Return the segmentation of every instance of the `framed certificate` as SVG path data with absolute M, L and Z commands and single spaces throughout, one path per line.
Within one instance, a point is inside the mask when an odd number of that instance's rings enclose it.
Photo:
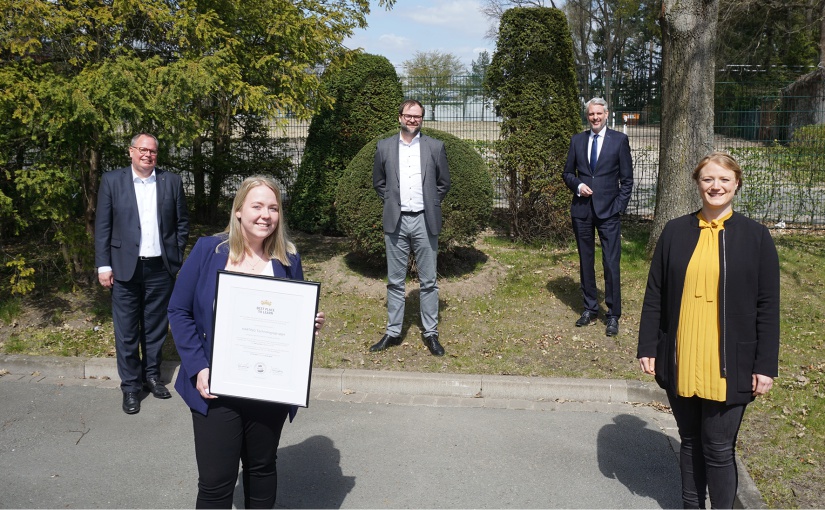
M 214 316 L 214 334 L 210 383 L 210 392 L 216 395 L 232 396 L 308 407 L 308 403 L 315 334 L 315 317 L 319 305 L 320 283 L 281 279 L 272 277 L 223 271 L 218 271 Z

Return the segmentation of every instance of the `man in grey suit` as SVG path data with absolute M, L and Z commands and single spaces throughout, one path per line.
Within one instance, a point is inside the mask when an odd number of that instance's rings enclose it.
M 171 398 L 161 379 L 162 348 L 168 332 L 167 307 L 177 273 L 181 266 L 189 232 L 188 213 L 180 176 L 156 168 L 158 141 L 152 134 L 142 133 L 132 138 L 129 149 L 132 165 L 102 174 L 98 197 L 95 225 L 95 259 L 100 285 L 112 290 L 112 312 L 116 345 L 117 363 L 123 395 L 122 410 L 129 415 L 140 411 L 139 394 L 144 386 L 157 398 Z
M 414 252 L 420 284 L 420 311 L 425 343 L 433 355 L 442 356 L 446 352 L 439 342 L 437 326 L 439 302 L 436 269 L 438 238 L 442 226 L 441 203 L 450 189 L 450 177 L 444 143 L 420 133 L 425 109 L 418 100 L 406 100 L 399 107 L 400 136 L 392 136 L 378 142 L 374 160 L 373 185 L 383 204 L 383 223 L 388 271 L 387 300 L 388 320 L 386 332 L 379 342 L 370 347 L 371 352 L 381 351 L 393 345 L 400 345 L 405 303 L 405 281 L 410 250 Z
M 627 208 L 631 195 L 633 180 L 632 159 L 628 137 L 623 133 L 607 128 L 608 110 L 605 100 L 601 98 L 592 98 L 586 105 L 587 118 L 591 128 L 572 137 L 563 173 L 564 182 L 573 193 L 571 208 L 572 223 L 579 253 L 581 289 L 585 309 L 575 325 L 580 327 L 594 323 L 598 316 L 598 308 L 595 272 L 595 231 L 598 231 L 601 247 L 605 283 L 606 325 L 606 336 L 616 336 L 619 330 L 618 321 L 621 315 L 620 259 L 621 253 L 621 216 Z

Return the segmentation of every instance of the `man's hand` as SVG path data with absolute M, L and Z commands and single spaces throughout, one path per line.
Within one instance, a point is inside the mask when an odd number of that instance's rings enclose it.
M 579 188 L 579 195 L 582 197 L 589 197 L 593 195 L 593 191 L 592 190 L 589 186 L 585 184 L 581 184 Z
M 112 288 L 114 279 L 112 270 L 107 272 L 99 273 L 98 275 L 99 281 L 102 286 L 106 288 Z

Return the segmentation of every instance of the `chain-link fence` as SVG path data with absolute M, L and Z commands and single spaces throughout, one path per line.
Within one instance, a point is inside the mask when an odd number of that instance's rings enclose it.
M 794 95 L 794 89 L 787 86 L 752 88 L 738 84 L 716 83 L 715 148 L 733 153 L 744 169 L 744 186 L 735 203 L 737 210 L 766 223 L 794 226 L 816 226 L 825 223 L 825 92 Z M 500 137 L 499 121 L 477 78 L 472 76 L 455 76 L 443 82 L 427 82 L 420 78 L 401 78 L 405 97 L 417 97 L 425 106 L 425 126 L 447 132 L 470 142 L 489 161 L 495 158 L 494 144 Z M 625 132 L 629 137 L 634 163 L 634 188 L 627 213 L 641 217 L 652 217 L 655 206 L 659 150 L 660 112 L 658 107 L 647 106 L 639 109 L 616 109 L 611 112 L 609 127 Z M 287 118 L 284 126 L 272 128 L 275 135 L 286 139 L 288 154 L 297 170 L 310 123 Z M 506 207 L 505 181 L 496 179 L 495 206 Z M 582 115 L 583 130 L 587 123 Z

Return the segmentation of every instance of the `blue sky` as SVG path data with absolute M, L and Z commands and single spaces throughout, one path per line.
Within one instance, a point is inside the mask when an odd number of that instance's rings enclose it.
M 412 58 L 416 51 L 426 52 L 435 50 L 455 54 L 468 68 L 481 51 L 486 50 L 492 55 L 495 48 L 495 42 L 484 37 L 490 23 L 479 10 L 480 0 L 398 0 L 392 10 L 387 11 L 374 0 L 371 5 L 371 14 L 367 17 L 368 25 L 367 30 L 356 30 L 352 37 L 344 41 L 348 48 L 363 48 L 366 52 L 387 57 L 400 73 L 402 61 Z

